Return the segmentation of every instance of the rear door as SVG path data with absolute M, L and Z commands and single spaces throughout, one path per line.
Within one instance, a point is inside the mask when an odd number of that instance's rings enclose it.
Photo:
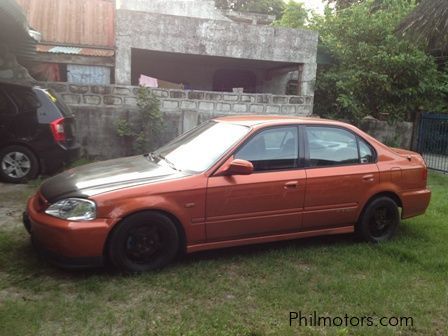
M 322 126 L 306 126 L 304 131 L 306 151 L 306 173 L 307 177 L 305 206 L 303 220 L 303 230 L 311 230 L 352 225 L 356 222 L 358 210 L 365 202 L 372 189 L 379 183 L 379 175 L 374 150 L 368 143 L 352 132 L 342 127 Z
M 15 133 L 15 139 L 21 142 L 30 144 L 33 148 L 42 142 L 42 135 L 44 131 L 39 125 L 38 120 L 37 111 L 41 104 L 33 89 L 29 87 L 15 86 L 10 86 L 7 90 L 8 95 L 14 103 L 18 111 L 11 126 Z
M 0 146 L 6 143 L 12 139 L 14 139 L 15 135 L 12 127 L 14 119 L 17 114 L 17 108 L 15 105 L 6 93 L 2 87 L 0 87 Z
M 14 112 L 8 115 L 9 123 L 9 131 L 14 134 L 14 139 L 20 142 L 29 142 L 35 139 L 38 133 L 37 126 L 37 109 L 40 105 L 38 100 L 31 88 L 14 85 L 9 85 L 4 88 L 4 92 L 12 103 Z

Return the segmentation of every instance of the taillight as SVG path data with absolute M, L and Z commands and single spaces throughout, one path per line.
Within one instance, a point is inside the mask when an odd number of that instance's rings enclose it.
M 66 140 L 65 132 L 64 127 L 64 118 L 59 118 L 50 123 L 50 127 L 55 141 L 57 142 L 61 142 Z

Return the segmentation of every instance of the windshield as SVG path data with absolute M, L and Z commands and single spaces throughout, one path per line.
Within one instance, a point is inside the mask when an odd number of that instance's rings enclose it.
M 203 172 L 214 164 L 228 150 L 238 141 L 244 137 L 249 131 L 249 127 L 233 124 L 210 121 L 201 125 L 182 135 L 156 151 L 153 156 L 168 163 L 175 169 L 197 172 Z

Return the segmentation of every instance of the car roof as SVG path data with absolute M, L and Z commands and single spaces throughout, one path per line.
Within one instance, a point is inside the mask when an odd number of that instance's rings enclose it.
M 240 115 L 236 116 L 231 116 L 221 117 L 213 119 L 218 122 L 223 122 L 241 125 L 250 127 L 264 125 L 262 126 L 269 125 L 292 124 L 317 124 L 347 126 L 347 124 L 342 122 L 327 119 L 323 119 L 318 117 L 305 117 L 291 116 L 269 115 Z

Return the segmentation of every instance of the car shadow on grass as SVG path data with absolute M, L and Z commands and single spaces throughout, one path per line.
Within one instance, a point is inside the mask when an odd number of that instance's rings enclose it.
M 56 280 L 67 280 L 68 278 L 73 281 L 82 280 L 89 277 L 99 277 L 106 278 L 126 275 L 115 270 L 110 266 L 90 268 L 72 269 L 65 269 L 52 264 L 50 260 L 39 254 L 33 246 L 30 240 L 26 240 L 8 252 L 6 265 L 4 265 L 3 273 L 9 273 L 16 283 L 39 277 L 50 277 Z M 190 254 L 186 254 L 179 257 L 171 264 L 164 269 L 157 272 L 174 271 L 178 268 L 182 268 L 204 261 L 213 261 L 220 262 L 237 258 L 246 258 L 261 257 L 266 254 L 276 251 L 280 253 L 291 249 L 297 249 L 318 248 L 326 246 L 332 246 L 357 244 L 351 234 L 316 237 L 260 244 L 234 247 L 198 252 Z
M 335 248 L 352 247 L 368 243 L 360 242 L 355 238 L 354 234 L 340 234 L 342 235 L 322 236 L 259 244 L 241 246 L 204 251 L 181 255 L 177 259 L 164 269 L 155 272 L 159 273 L 172 272 L 205 262 L 204 267 L 207 267 L 211 261 L 217 263 L 231 261 L 237 259 L 241 260 L 266 256 L 271 253 L 285 253 L 292 250 L 303 251 L 310 249 Z M 8 259 L 18 261 L 16 262 L 8 262 L 3 272 L 12 273 L 14 278 L 26 280 L 35 277 L 50 277 L 56 280 L 82 281 L 90 277 L 111 278 L 129 275 L 114 270 L 111 266 L 90 268 L 72 269 L 64 269 L 53 264 L 46 258 L 38 253 L 29 240 L 8 253 Z M 405 228 L 399 231 L 397 237 L 393 240 L 411 239 L 415 238 L 413 232 Z

